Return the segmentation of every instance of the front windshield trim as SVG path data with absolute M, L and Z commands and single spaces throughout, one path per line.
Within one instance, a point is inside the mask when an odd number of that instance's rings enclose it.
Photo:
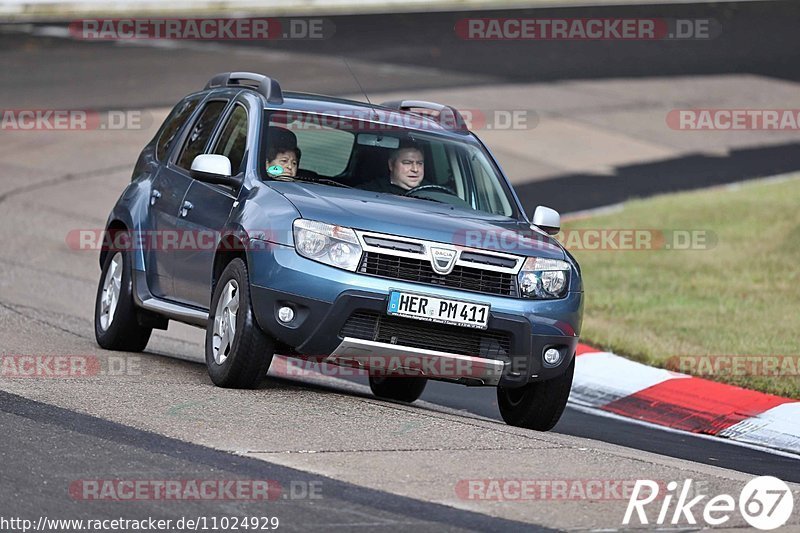
M 514 219 L 530 224 L 530 220 L 527 215 L 515 190 L 511 185 L 507 177 L 500 167 L 491 150 L 487 147 L 483 141 L 471 132 L 472 136 L 484 153 L 486 157 L 490 162 L 496 174 L 503 178 L 499 181 L 512 207 Z

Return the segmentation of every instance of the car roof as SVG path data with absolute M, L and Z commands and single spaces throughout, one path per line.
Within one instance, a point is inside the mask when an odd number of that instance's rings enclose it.
M 284 92 L 278 81 L 265 75 L 251 72 L 224 72 L 214 75 L 208 82 L 203 90 L 218 90 L 235 88 L 253 91 L 260 96 L 266 110 L 276 110 L 295 111 L 382 124 L 408 130 L 431 132 L 463 141 L 480 144 L 476 137 L 468 130 L 468 125 L 458 110 L 451 106 L 419 100 L 404 100 L 389 102 L 379 105 L 371 104 L 366 96 L 367 103 L 329 96 L 300 92 Z M 425 109 L 423 113 L 414 112 L 413 109 Z

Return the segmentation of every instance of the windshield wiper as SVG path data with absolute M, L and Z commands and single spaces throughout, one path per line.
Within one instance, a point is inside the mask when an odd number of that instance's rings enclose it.
M 404 197 L 416 199 L 424 200 L 451 205 L 453 205 L 445 201 L 423 196 L 411 196 L 403 195 Z
M 312 178 L 296 177 L 282 176 L 274 179 L 281 181 L 297 181 L 306 182 L 317 183 L 347 188 L 354 188 L 352 187 L 333 180 L 325 178 Z

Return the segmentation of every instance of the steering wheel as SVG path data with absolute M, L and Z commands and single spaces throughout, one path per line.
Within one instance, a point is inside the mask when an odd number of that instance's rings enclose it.
M 422 185 L 414 188 L 406 192 L 404 196 L 412 196 L 421 191 L 431 190 L 442 191 L 454 196 L 459 196 L 453 190 L 447 187 L 439 185 L 430 184 L 428 185 Z

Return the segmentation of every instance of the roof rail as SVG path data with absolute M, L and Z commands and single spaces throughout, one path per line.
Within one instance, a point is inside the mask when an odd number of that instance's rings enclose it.
M 220 87 L 241 87 L 250 88 L 256 90 L 267 99 L 270 104 L 281 104 L 284 102 L 280 85 L 276 80 L 260 74 L 248 72 L 224 72 L 213 76 L 206 85 L 205 90 Z
M 402 101 L 390 101 L 382 103 L 382 106 L 403 111 L 407 111 L 411 112 L 414 109 L 423 109 L 438 112 L 438 121 L 443 128 L 460 133 L 470 133 L 467 124 L 460 112 L 454 107 L 433 102 L 417 100 L 404 100 Z

